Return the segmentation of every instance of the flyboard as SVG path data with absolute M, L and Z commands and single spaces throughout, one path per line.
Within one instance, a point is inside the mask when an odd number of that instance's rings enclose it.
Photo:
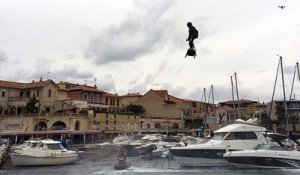
M 185 57 L 189 56 L 193 56 L 195 58 L 197 56 L 196 53 L 196 49 L 194 48 L 189 48 L 186 53 Z

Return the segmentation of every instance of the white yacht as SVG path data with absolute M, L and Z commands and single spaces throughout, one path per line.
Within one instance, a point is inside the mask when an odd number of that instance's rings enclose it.
M 230 163 L 223 158 L 223 154 L 228 150 L 232 151 L 237 150 L 253 149 L 256 145 L 263 143 L 267 143 L 267 140 L 264 134 L 266 132 L 266 128 L 250 124 L 244 122 L 242 123 L 236 123 L 228 125 L 215 131 L 215 135 L 211 139 L 204 143 L 200 144 L 189 145 L 184 147 L 172 147 L 170 150 L 176 161 L 182 166 L 226 166 Z
M 250 150 L 234 151 L 230 151 L 224 154 L 223 156 L 226 160 L 235 166 L 242 167 L 265 168 L 300 168 L 300 156 L 299 147 L 295 143 L 287 147 L 286 145 L 274 143 L 268 144 L 261 144 L 257 145 L 254 149 Z
M 61 142 L 52 140 L 41 140 L 35 144 L 31 144 L 31 146 L 26 146 L 20 149 L 15 149 L 10 155 L 14 166 L 33 166 L 54 165 L 58 165 L 75 163 L 78 159 L 78 154 L 76 151 L 66 150 L 61 144 Z

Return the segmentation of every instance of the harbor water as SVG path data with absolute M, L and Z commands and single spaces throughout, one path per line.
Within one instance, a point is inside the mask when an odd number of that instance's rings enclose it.
M 100 149 L 100 151 L 95 150 L 91 151 L 87 149 L 81 156 L 79 160 L 74 164 L 69 165 L 51 166 L 27 167 L 14 167 L 10 159 L 5 162 L 0 170 L 0 175 L 69 175 L 104 175 L 125 174 L 148 175 L 168 174 L 181 175 L 194 175 L 198 174 L 207 175 L 205 174 L 214 175 L 241 175 L 239 174 L 248 175 L 265 175 L 269 174 L 276 175 L 300 175 L 300 169 L 240 169 L 232 167 L 216 167 L 194 168 L 185 168 L 181 167 L 174 161 L 168 161 L 164 159 L 146 160 L 139 157 L 128 157 L 128 161 L 131 162 L 131 167 L 125 170 L 118 171 L 113 169 L 116 157 L 114 153 L 110 152 L 102 153 Z

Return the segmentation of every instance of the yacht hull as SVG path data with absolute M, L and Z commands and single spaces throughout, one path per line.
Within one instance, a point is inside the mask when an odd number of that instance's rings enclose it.
M 224 159 L 216 159 L 206 158 L 190 157 L 174 156 L 175 161 L 183 167 L 203 167 L 220 166 L 230 166 L 229 162 Z
M 226 159 L 229 160 L 227 161 L 233 164 L 233 165 L 238 167 L 241 168 L 245 167 L 246 168 L 300 168 L 300 159 L 296 160 L 297 159 L 280 158 L 272 157 L 230 157 Z
M 171 153 L 174 157 L 175 161 L 179 164 L 184 167 L 199 167 L 204 166 L 202 167 L 211 166 L 230 166 L 229 162 L 224 159 L 223 158 L 223 154 L 227 151 L 224 149 L 170 149 Z
M 10 155 L 14 166 L 40 166 L 53 165 L 57 165 L 70 164 L 75 163 L 78 159 L 78 155 L 59 156 L 45 156 L 39 157 L 28 155 L 12 153 Z

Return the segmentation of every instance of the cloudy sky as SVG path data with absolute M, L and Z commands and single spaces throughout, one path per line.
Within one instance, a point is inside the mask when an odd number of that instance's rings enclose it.
M 30 82 L 41 77 L 45 79 L 50 78 L 57 82 L 66 81 L 81 83 L 92 85 L 96 83 L 99 88 L 106 91 L 123 95 L 129 92 L 139 92 L 143 94 L 152 89 L 167 89 L 171 95 L 198 100 L 204 100 L 204 87 L 206 91 L 207 100 L 213 101 L 209 94 L 211 85 L 214 86 L 214 101 L 232 100 L 230 76 L 237 72 L 239 95 L 241 99 L 257 100 L 266 102 L 271 100 L 279 58 L 276 54 L 283 55 L 286 93 L 289 98 L 295 66 L 300 58 L 300 1 L 296 0 L 157 0 L 30 0 L 23 1 L 17 0 L 0 0 L 0 79 L 9 81 Z M 191 57 L 185 58 L 185 53 L 188 47 L 186 40 L 188 33 L 186 25 L 188 21 L 192 22 L 199 32 L 199 37 L 195 42 L 198 55 L 195 59 Z M 278 81 L 275 93 L 275 99 L 282 99 L 282 82 Z M 296 99 L 300 99 L 300 87 L 298 79 L 295 84 L 293 93 Z M 283 10 L 277 7 L 282 5 L 286 6 Z

